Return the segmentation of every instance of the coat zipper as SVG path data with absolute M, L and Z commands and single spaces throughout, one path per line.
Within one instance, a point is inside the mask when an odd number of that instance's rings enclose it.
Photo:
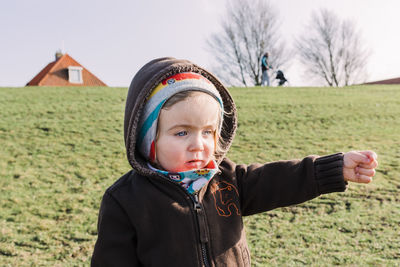
M 205 216 L 203 208 L 199 201 L 198 194 L 198 193 L 194 194 L 193 197 L 189 194 L 181 186 L 174 182 L 164 178 L 163 176 L 159 176 L 157 175 L 158 178 L 162 178 L 160 180 L 167 183 L 172 184 L 178 185 L 185 195 L 189 195 L 192 200 L 194 203 L 194 208 L 196 215 L 197 221 L 199 226 L 200 238 L 201 251 L 202 255 L 202 260 L 205 267 L 209 267 L 211 266 L 208 260 L 206 244 L 208 243 L 208 237 L 204 228 L 205 228 Z
M 194 208 L 196 212 L 196 217 L 198 222 L 200 235 L 200 242 L 203 262 L 205 267 L 209 267 L 210 265 L 208 260 L 206 244 L 208 243 L 208 238 L 205 229 L 205 216 L 204 211 L 201 204 L 199 203 L 198 194 L 194 194 L 193 200 L 194 204 Z

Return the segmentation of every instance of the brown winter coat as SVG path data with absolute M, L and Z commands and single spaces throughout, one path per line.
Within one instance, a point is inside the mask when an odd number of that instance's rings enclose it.
M 214 83 L 221 95 L 226 113 L 232 115 L 225 115 L 223 137 L 229 147 L 236 131 L 236 108 L 228 91 L 212 74 L 188 61 L 171 58 L 164 58 L 154 60 L 145 65 L 135 76 L 129 88 L 125 113 L 125 141 L 128 159 L 133 169 L 122 177 L 105 191 L 101 205 L 98 224 L 98 237 L 92 259 L 92 266 L 250 266 L 250 257 L 242 217 L 280 207 L 301 203 L 325 193 L 345 190 L 346 186 L 342 175 L 343 157 L 341 153 L 324 157 L 310 156 L 300 160 L 282 161 L 263 164 L 237 165 L 220 154 L 218 158 L 220 172 L 213 177 L 208 184 L 201 189 L 198 198 L 189 195 L 185 189 L 178 184 L 147 168 L 146 163 L 136 149 L 136 140 L 138 120 L 144 105 L 144 100 L 162 80 L 177 73 L 190 71 L 199 73 Z

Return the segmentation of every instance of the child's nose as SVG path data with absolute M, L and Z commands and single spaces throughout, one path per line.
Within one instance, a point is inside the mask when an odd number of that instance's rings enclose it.
M 193 135 L 193 138 L 191 138 L 191 141 L 189 149 L 191 151 L 199 151 L 204 150 L 204 147 L 203 138 L 201 134 L 200 134 Z

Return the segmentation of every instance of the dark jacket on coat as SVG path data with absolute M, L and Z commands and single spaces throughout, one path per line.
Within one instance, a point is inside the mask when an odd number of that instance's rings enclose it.
M 171 58 L 161 58 L 149 62 L 135 75 L 128 92 L 125 114 L 124 130 L 127 158 L 133 168 L 105 191 L 100 208 L 98 224 L 98 237 L 92 257 L 92 266 L 250 266 L 250 257 L 242 217 L 270 210 L 276 208 L 301 203 L 325 193 L 346 190 L 346 185 L 342 175 L 343 155 L 340 153 L 323 157 L 309 156 L 301 160 L 281 161 L 262 164 L 238 165 L 221 155 L 216 155 L 220 170 L 196 196 L 189 195 L 183 187 L 148 168 L 145 161 L 136 149 L 137 124 L 146 98 L 157 85 L 166 78 L 181 72 L 197 72 L 211 81 L 219 91 L 223 100 L 225 112 L 222 135 L 227 150 L 231 144 L 236 130 L 236 108 L 228 91 L 212 74 L 188 61 Z

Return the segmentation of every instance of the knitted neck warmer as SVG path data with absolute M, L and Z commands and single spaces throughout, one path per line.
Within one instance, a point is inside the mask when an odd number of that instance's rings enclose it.
M 222 110 L 224 110 L 222 99 L 218 91 L 212 83 L 204 77 L 197 73 L 187 72 L 185 73 L 179 73 L 168 78 L 161 82 L 152 92 L 148 98 L 138 125 L 140 130 L 137 139 L 137 147 L 141 154 L 149 161 L 154 161 L 155 157 L 155 141 L 159 114 L 164 104 L 169 98 L 178 93 L 184 91 L 199 91 L 204 92 L 212 96 L 220 103 Z
M 203 186 L 207 184 L 210 179 L 217 173 L 218 169 L 217 165 L 215 161 L 211 161 L 204 169 L 193 170 L 175 173 L 171 173 L 166 171 L 160 170 L 155 168 L 148 163 L 149 168 L 157 172 L 162 174 L 168 178 L 178 183 L 183 187 L 191 194 L 196 194 Z
M 213 160 L 203 169 L 186 171 L 182 172 L 169 172 L 157 169 L 152 166 L 148 163 L 149 168 L 157 172 L 162 174 L 169 179 L 179 184 L 189 192 L 189 194 L 196 194 L 202 187 L 208 183 L 208 182 L 218 171 L 217 163 Z

